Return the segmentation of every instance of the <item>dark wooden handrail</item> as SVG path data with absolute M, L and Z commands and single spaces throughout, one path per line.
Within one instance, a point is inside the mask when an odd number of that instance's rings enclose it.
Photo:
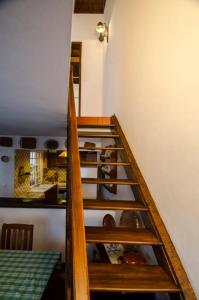
M 74 94 L 73 87 L 72 72 L 71 70 L 70 77 L 69 92 L 68 115 L 68 128 L 67 143 L 68 163 L 67 182 L 69 193 L 68 199 L 67 218 L 66 255 L 67 255 L 66 259 L 68 267 L 73 270 L 66 270 L 71 278 L 67 278 L 67 293 L 66 291 L 67 300 L 89 300 L 90 298 L 89 289 L 88 272 L 85 233 L 83 203 L 80 169 L 80 163 L 77 128 L 77 121 L 75 109 Z

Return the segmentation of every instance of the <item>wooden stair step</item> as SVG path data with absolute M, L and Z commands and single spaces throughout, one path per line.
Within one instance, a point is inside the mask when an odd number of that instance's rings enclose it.
M 87 117 L 83 116 L 81 117 L 77 117 L 77 126 L 81 128 L 82 127 L 99 127 L 103 128 L 110 127 L 115 127 L 115 124 L 113 124 L 111 118 L 109 117 L 99 117 L 93 116 Z
M 82 183 L 87 184 L 109 184 L 126 185 L 138 185 L 138 183 L 133 181 L 134 180 L 128 179 L 116 179 L 102 178 L 104 179 L 98 178 L 82 178 Z
M 121 292 L 131 292 L 129 293 L 138 292 L 158 292 L 173 293 L 180 292 L 180 289 L 168 275 L 160 266 L 146 265 L 141 266 L 141 265 L 110 264 L 105 264 L 98 263 L 94 264 L 89 264 L 89 276 L 90 290 L 94 291 Z
M 89 132 L 83 131 L 79 131 L 78 133 L 78 137 L 94 138 L 119 138 L 119 135 L 115 133 L 107 132 L 97 132 L 87 131 Z
M 83 165 L 92 165 L 94 166 L 97 165 L 95 166 L 100 165 L 105 165 L 120 166 L 131 166 L 131 163 L 125 162 L 112 162 L 108 161 L 110 162 L 95 161 L 81 161 L 80 164 Z
M 81 128 L 113 128 L 116 126 L 113 124 L 108 124 L 110 125 L 103 124 L 99 125 L 101 124 L 80 124 L 76 127 Z
M 144 229 L 135 229 L 119 227 L 108 228 L 106 227 L 96 227 L 86 226 L 86 241 L 89 243 L 113 243 L 122 244 L 143 245 L 159 245 L 163 244 L 148 230 Z
M 124 151 L 124 148 L 122 147 L 79 147 L 80 150 L 93 150 L 91 151 L 105 150 L 120 151 Z
M 84 209 L 96 209 L 103 210 L 107 209 L 114 210 L 122 210 L 141 211 L 148 211 L 148 208 L 143 206 L 142 204 L 137 201 L 118 200 L 102 200 L 88 199 L 84 199 Z

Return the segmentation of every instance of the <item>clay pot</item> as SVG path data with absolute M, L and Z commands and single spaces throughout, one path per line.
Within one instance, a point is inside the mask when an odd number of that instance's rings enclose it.
M 103 227 L 106 227 L 111 228 L 116 226 L 116 223 L 112 215 L 108 214 L 106 214 L 103 219 Z
M 125 264 L 138 265 L 142 265 L 146 263 L 146 259 L 145 258 L 141 253 L 135 252 L 131 251 L 133 252 L 130 252 L 124 253 L 123 258 L 123 263 Z

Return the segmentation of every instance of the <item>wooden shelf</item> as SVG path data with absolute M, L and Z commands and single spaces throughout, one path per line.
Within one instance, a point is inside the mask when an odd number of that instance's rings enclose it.
M 95 138 L 119 138 L 119 135 L 117 134 L 106 132 L 89 132 L 79 131 L 78 133 L 78 137 L 82 138 L 80 137 Z
M 134 180 L 126 179 L 107 179 L 91 178 L 82 178 L 82 183 L 87 184 L 109 184 L 126 185 L 137 185 L 139 184 L 133 181 Z
M 122 147 L 79 147 L 80 150 L 92 150 L 94 151 L 101 150 L 99 151 L 104 150 L 119 151 L 124 151 L 124 148 Z
M 140 229 L 134 230 L 130 228 L 123 228 L 115 227 L 111 228 L 103 227 L 88 227 L 87 225 L 86 230 L 86 241 L 90 243 L 112 243 L 123 244 L 144 245 L 161 245 L 162 243 L 149 231 L 145 229 Z
M 88 199 L 84 199 L 84 209 L 95 209 L 104 210 L 108 209 L 113 210 L 122 210 L 141 211 L 148 211 L 148 208 L 143 206 L 142 204 L 137 201 L 113 200 L 104 200 Z
M 125 162 L 111 162 L 105 161 L 107 162 L 97 161 L 81 161 L 80 164 L 83 165 L 87 164 L 88 165 L 98 166 L 99 165 L 105 165 L 120 166 L 129 166 L 132 164 Z
M 175 284 L 169 277 L 165 271 L 159 266 L 153 266 L 149 265 L 141 266 L 118 264 L 119 265 L 109 264 L 89 264 L 89 270 L 90 290 L 93 291 L 132 292 L 171 292 L 173 293 L 180 292 L 180 289 Z

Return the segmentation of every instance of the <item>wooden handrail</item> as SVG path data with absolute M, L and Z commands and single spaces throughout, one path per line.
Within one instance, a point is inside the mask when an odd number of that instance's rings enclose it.
M 81 182 L 79 149 L 78 144 L 77 121 L 75 109 L 74 94 L 73 87 L 72 72 L 71 70 L 70 77 L 69 92 L 68 115 L 68 127 L 67 144 L 68 162 L 67 183 L 69 191 L 67 214 L 67 235 L 66 252 L 67 256 L 66 259 L 72 269 L 70 274 L 71 278 L 68 278 L 67 283 L 67 293 L 66 291 L 67 300 L 90 300 L 88 273 L 88 269 L 86 248 L 85 231 L 84 221 L 83 202 Z M 70 272 L 67 269 L 65 273 Z

